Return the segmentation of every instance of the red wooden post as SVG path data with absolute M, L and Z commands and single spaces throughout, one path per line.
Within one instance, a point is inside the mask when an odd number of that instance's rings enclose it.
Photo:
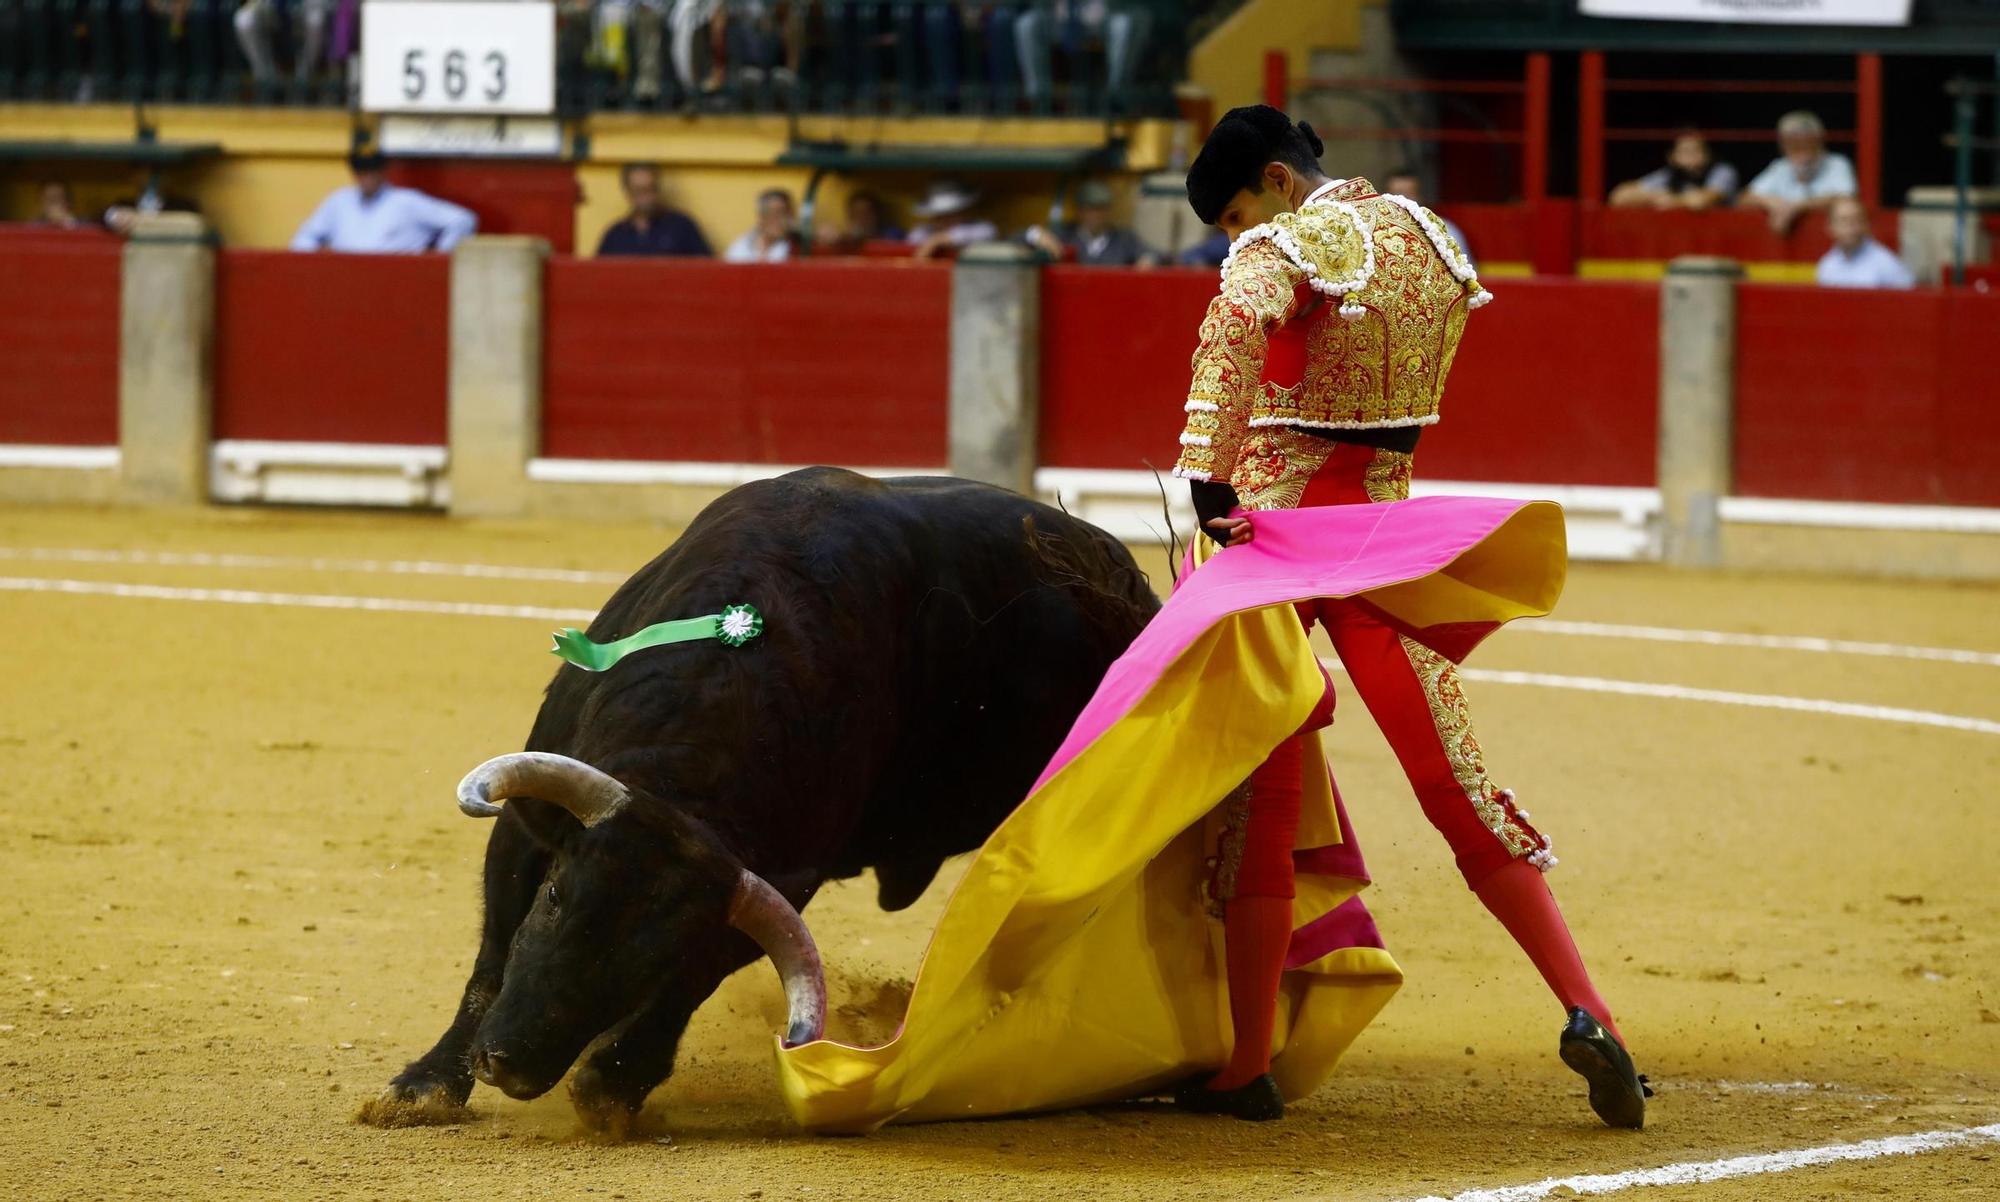
M 1600 205 L 1606 197 L 1604 163 L 1604 95 L 1605 65 L 1603 51 L 1584 51 L 1579 58 L 1579 201 L 1586 206 Z
M 1531 206 L 1545 197 L 1549 139 L 1550 59 L 1548 52 L 1528 53 L 1526 64 L 1523 124 L 1521 199 Z
M 1861 200 L 1871 211 L 1880 204 L 1881 174 L 1881 115 L 1882 79 L 1880 54 L 1870 52 L 1856 55 L 1856 168 Z
M 1289 99 L 1289 61 L 1285 52 L 1277 50 L 1266 51 L 1264 59 L 1264 102 L 1274 108 L 1286 109 Z

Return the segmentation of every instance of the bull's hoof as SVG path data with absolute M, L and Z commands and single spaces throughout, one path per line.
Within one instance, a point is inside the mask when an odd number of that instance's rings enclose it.
M 573 1106 L 580 1120 L 592 1135 L 610 1141 L 624 1141 L 639 1136 L 639 1115 L 645 1099 L 643 1094 L 636 1099 L 629 1098 L 613 1088 L 593 1069 L 587 1066 L 577 1070 L 572 1076 L 569 1091 Z
M 381 1128 L 447 1125 L 468 1121 L 472 1114 L 464 1104 L 470 1092 L 470 1081 L 460 1088 L 451 1083 L 413 1077 L 407 1072 L 394 1080 L 377 1096 L 364 1102 L 354 1116 L 357 1122 Z
M 365 1122 L 370 1126 L 443 1126 L 472 1119 L 472 1112 L 466 1109 L 466 1098 L 472 1097 L 472 1080 L 438 1080 L 418 1062 L 400 1072 L 387 1088 L 366 1102 L 354 1114 L 354 1122 Z

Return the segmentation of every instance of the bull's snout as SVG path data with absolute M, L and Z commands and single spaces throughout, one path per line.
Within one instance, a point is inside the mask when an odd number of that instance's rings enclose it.
M 523 1073 L 509 1061 L 508 1053 L 505 1049 L 489 1046 L 476 1051 L 472 1061 L 473 1075 L 480 1081 L 501 1091 L 518 1100 L 528 1100 L 546 1092 L 549 1086 Z

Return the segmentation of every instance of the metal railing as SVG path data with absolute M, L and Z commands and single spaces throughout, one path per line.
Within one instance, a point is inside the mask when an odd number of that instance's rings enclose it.
M 1110 116 L 1172 114 L 1172 85 L 1186 73 L 1186 16 L 1204 0 L 557 0 L 558 104 L 567 116 L 602 110 L 755 111 Z M 0 0 L 0 101 L 346 106 L 352 103 L 353 62 L 363 10 L 358 0 Z

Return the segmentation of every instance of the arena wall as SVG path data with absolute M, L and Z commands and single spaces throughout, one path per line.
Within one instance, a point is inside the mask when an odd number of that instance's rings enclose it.
M 950 427 L 954 313 L 954 275 L 970 266 L 856 258 L 747 268 L 702 261 L 609 261 L 554 255 L 524 276 L 540 333 L 532 379 L 521 380 L 516 501 L 525 512 L 636 513 L 680 521 L 725 487 L 808 462 L 835 462 L 886 472 L 974 470 L 953 462 Z M 1728 564 L 2000 577 L 2000 420 L 1990 411 L 2000 374 L 1979 338 L 2000 319 L 2000 298 L 1968 292 L 1846 294 L 1742 284 L 1736 321 L 1717 322 L 1720 408 L 1735 447 L 1720 476 L 1729 494 L 1710 501 Z M 453 296 L 446 257 L 334 257 L 227 249 L 214 257 L 213 390 L 180 428 L 214 430 L 210 499 L 449 506 L 452 456 L 469 473 L 486 445 L 455 446 L 450 381 L 461 370 L 494 369 L 459 333 L 482 298 Z M 1539 278 L 1507 282 L 1471 323 L 1451 380 L 1448 420 L 1426 434 L 1418 464 L 1430 490 L 1554 497 L 1570 508 L 1573 553 L 1593 557 L 1660 557 L 1661 287 L 1651 283 Z M 1089 269 L 1042 267 L 1029 379 L 995 429 L 1039 449 L 1035 487 L 1135 541 L 1162 535 L 1160 490 L 1199 320 L 1215 285 L 1212 271 Z M 21 499 L 102 499 L 104 472 L 116 473 L 120 248 L 109 240 L 0 239 L 8 321 L 0 325 L 12 370 L 0 382 L 0 495 Z M 1166 498 L 1185 523 L 1181 489 Z M 76 488 L 51 485 L 76 468 Z

